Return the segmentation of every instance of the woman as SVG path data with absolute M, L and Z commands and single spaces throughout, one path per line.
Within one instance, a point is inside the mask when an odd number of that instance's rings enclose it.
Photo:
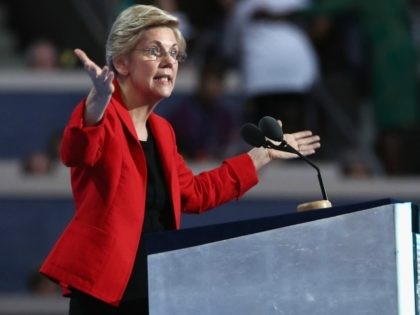
M 260 148 L 253 149 L 249 152 L 226 160 L 216 169 L 194 176 L 177 151 L 174 132 L 167 121 L 152 112 L 158 103 L 172 94 L 179 64 L 185 57 L 185 42 L 179 30 L 176 18 L 153 6 L 137 5 L 124 10 L 117 18 L 110 32 L 106 48 L 107 65 L 101 69 L 80 50 L 76 48 L 75 53 L 82 62 L 93 83 L 93 87 L 85 100 L 80 102 L 73 113 L 63 135 L 61 153 L 62 161 L 71 168 L 71 181 L 76 208 L 76 213 L 41 268 L 41 272 L 59 283 L 71 297 L 70 314 L 147 314 L 147 292 L 146 259 L 140 236 L 146 232 L 180 228 L 181 211 L 199 213 L 240 196 L 257 183 L 257 170 L 274 158 L 290 158 L 294 155 Z M 319 138 L 307 131 L 285 136 L 287 140 L 304 154 L 312 154 L 319 145 Z

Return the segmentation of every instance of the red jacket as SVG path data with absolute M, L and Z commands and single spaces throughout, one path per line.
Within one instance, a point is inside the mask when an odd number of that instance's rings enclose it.
M 83 127 L 84 100 L 76 107 L 64 132 L 61 149 L 61 156 L 64 164 L 71 167 L 71 182 L 76 208 L 75 214 L 71 221 L 41 267 L 41 273 L 60 283 L 63 288 L 75 288 L 111 304 L 118 305 L 129 280 L 140 238 L 145 209 L 145 193 L 147 182 L 147 170 L 145 156 L 137 136 L 130 116 L 116 90 L 101 122 L 95 126 Z M 197 175 L 193 174 L 177 151 L 173 129 L 167 121 L 153 113 L 149 118 L 150 127 L 155 138 L 162 161 L 164 172 L 171 196 L 176 228 L 180 227 L 181 212 L 199 213 L 238 197 L 258 182 L 256 171 L 250 158 L 246 153 L 224 161 L 220 167 Z

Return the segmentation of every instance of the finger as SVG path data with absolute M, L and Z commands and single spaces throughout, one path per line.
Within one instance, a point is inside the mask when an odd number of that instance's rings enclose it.
M 315 154 L 315 150 L 302 150 L 304 151 L 299 151 L 303 156 L 307 156 L 310 155 Z
M 111 91 L 115 90 L 114 89 L 113 84 L 114 76 L 114 72 L 108 69 L 106 73 L 106 76 L 104 76 L 104 80 L 103 82 L 104 86 Z
M 112 82 L 114 78 L 114 72 L 111 71 L 108 66 L 105 66 L 100 74 L 97 79 L 98 84 L 99 83 L 103 83 L 105 85 L 110 85 Z
M 114 78 L 114 72 L 110 71 L 109 70 L 108 76 L 106 78 L 106 83 L 108 84 L 112 83 L 112 82 Z
M 89 61 L 91 61 L 88 57 L 84 51 L 78 48 L 76 48 L 75 50 L 74 48 L 74 53 L 83 64 L 84 64 Z
M 301 131 L 290 134 L 296 139 L 298 139 L 308 137 L 312 135 L 312 131 L 308 130 L 304 130 L 306 131 Z
M 86 54 L 83 50 L 76 48 L 74 51 L 75 54 L 81 62 L 86 70 L 87 70 L 90 76 L 92 77 L 91 73 L 92 74 L 94 74 L 96 76 L 98 76 L 101 70 L 100 67 L 95 64 Z
M 106 81 L 106 79 L 109 75 L 110 70 L 109 69 L 107 66 L 104 66 L 102 70 L 98 76 L 98 80 L 101 81 Z
M 299 139 L 297 139 L 297 141 L 299 145 L 306 144 L 316 143 L 320 141 L 320 137 L 318 136 L 312 136 L 308 137 Z
M 313 150 L 317 149 L 321 147 L 321 144 L 319 143 L 313 143 L 315 144 L 303 145 L 299 145 L 298 148 L 299 151 Z
M 112 72 L 110 72 L 110 74 L 107 79 L 106 82 L 106 83 L 108 86 L 111 93 L 113 93 L 115 89 L 113 82 L 114 78 L 114 73 Z
M 95 85 L 100 82 L 100 79 L 98 79 L 99 76 L 101 72 L 100 72 L 101 70 L 94 67 L 90 65 L 85 65 L 85 67 L 84 67 L 90 78 L 93 84 Z
M 109 92 L 113 93 L 114 89 L 112 82 L 114 78 L 114 73 L 106 66 L 104 66 L 104 67 L 101 71 L 98 76 L 93 76 L 92 81 L 96 90 L 99 92 L 109 93 Z

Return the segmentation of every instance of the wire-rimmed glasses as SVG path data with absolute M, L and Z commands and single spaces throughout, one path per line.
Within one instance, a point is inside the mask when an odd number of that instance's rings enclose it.
M 139 51 L 144 53 L 142 54 L 150 60 L 157 60 L 162 58 L 168 55 L 178 62 L 180 63 L 185 61 L 187 57 L 187 53 L 181 52 L 175 48 L 170 48 L 167 52 L 164 48 L 160 47 L 152 47 L 148 48 L 144 48 L 142 49 L 140 48 L 134 49 L 135 51 Z

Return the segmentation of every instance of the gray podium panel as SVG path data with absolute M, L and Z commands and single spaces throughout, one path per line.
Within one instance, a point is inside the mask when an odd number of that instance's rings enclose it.
M 374 315 L 401 314 L 405 315 L 414 314 L 413 282 L 413 258 L 408 247 L 408 262 L 400 261 L 396 253 L 407 251 L 399 248 L 398 242 L 406 242 L 411 235 L 410 216 L 410 207 L 402 209 L 408 219 L 399 223 L 396 214 L 398 209 L 394 204 L 380 207 L 239 237 L 198 246 L 148 255 L 150 315 L 192 315 L 285 314 L 298 315 L 302 314 L 321 315 L 331 314 L 350 315 L 370 314 Z M 401 302 L 401 285 L 408 289 L 408 301 Z M 411 271 L 401 279 L 400 270 L 403 263 Z M 398 236 L 398 230 L 405 230 L 405 241 Z

